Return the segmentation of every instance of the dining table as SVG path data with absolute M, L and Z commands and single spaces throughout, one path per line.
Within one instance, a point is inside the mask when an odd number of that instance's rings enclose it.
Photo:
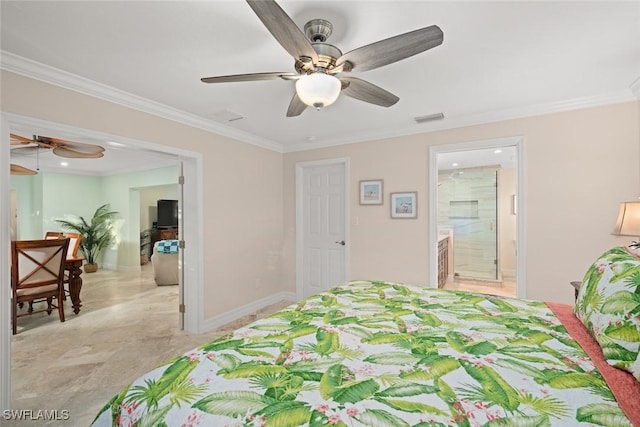
M 81 257 L 68 257 L 65 262 L 65 270 L 68 272 L 69 294 L 71 300 L 74 313 L 77 314 L 80 312 L 81 303 L 80 294 L 82 286 L 82 266 L 85 258 L 80 256 Z

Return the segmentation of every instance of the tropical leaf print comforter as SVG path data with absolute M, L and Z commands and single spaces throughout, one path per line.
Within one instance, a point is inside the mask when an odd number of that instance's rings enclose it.
M 378 426 L 561 426 L 574 425 L 631 426 L 603 379 L 584 352 L 544 303 L 380 282 L 354 281 L 303 301 L 184 354 L 141 377 L 120 392 L 99 412 L 94 426 L 128 425 L 147 426 Z

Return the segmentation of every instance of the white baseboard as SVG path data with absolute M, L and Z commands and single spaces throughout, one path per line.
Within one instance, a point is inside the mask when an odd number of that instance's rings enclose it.
M 226 324 L 234 321 L 241 317 L 252 314 L 264 308 L 281 301 L 287 301 L 296 302 L 297 300 L 295 292 L 280 292 L 258 300 L 217 316 L 204 320 L 199 327 L 200 333 L 205 333 L 220 327 Z

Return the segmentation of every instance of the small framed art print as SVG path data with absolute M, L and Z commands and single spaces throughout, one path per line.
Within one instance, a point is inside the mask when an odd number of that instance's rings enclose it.
M 402 193 L 391 193 L 391 218 L 417 218 L 417 192 L 404 192 Z
M 383 205 L 383 180 L 370 180 L 360 181 L 360 205 Z

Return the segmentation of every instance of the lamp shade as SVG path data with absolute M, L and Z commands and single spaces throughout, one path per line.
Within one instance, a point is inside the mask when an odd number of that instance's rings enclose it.
M 640 202 L 622 202 L 620 205 L 619 214 L 613 235 L 640 236 Z
M 340 94 L 341 87 L 341 83 L 339 79 L 335 77 L 322 72 L 316 72 L 311 74 L 305 75 L 299 78 L 296 83 L 296 92 L 301 101 L 307 105 L 319 109 L 334 103 Z

